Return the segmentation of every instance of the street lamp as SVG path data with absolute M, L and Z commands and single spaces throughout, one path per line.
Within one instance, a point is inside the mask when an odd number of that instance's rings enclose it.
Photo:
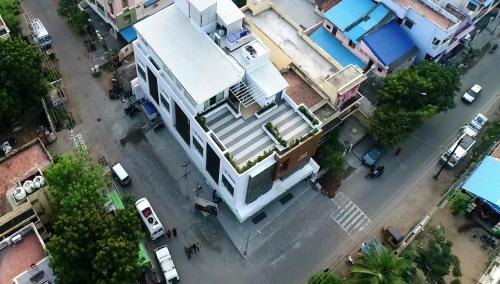
M 463 141 L 464 137 L 462 137 L 457 143 L 453 150 L 448 156 L 446 160 L 442 165 L 436 175 L 433 176 L 434 179 L 437 180 L 440 174 L 455 152 L 456 151 L 458 147 L 461 143 Z

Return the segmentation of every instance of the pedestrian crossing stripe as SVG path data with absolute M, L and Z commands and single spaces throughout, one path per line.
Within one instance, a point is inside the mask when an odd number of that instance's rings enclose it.
M 346 196 L 342 193 L 338 193 L 332 201 L 332 202 L 336 208 L 333 211 L 330 216 L 335 223 L 336 223 L 350 236 L 353 234 L 361 232 L 371 221 L 369 217 L 353 202 Z

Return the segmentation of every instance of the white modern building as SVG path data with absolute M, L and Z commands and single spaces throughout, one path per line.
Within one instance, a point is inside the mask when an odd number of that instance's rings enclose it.
M 244 14 L 229 0 L 178 0 L 172 5 L 136 24 L 137 39 L 133 44 L 138 77 L 132 81 L 133 91 L 137 99 L 147 99 L 155 106 L 167 126 L 209 182 L 241 223 L 254 215 L 272 201 L 286 193 L 292 186 L 318 172 L 319 166 L 311 157 L 316 151 L 321 134 L 320 123 L 308 109 L 293 102 L 286 94 L 288 84 L 269 59 L 269 50 L 256 36 L 243 26 Z
M 442 7 L 430 0 L 375 0 L 382 3 L 395 13 L 398 19 L 398 23 L 403 27 L 420 51 L 417 60 L 427 59 L 434 60 L 438 60 L 446 51 L 456 32 L 459 27 L 461 21 L 455 16 Z

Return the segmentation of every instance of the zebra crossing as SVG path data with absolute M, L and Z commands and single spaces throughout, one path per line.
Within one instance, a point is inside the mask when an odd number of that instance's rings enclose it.
M 342 193 L 338 193 L 332 201 L 335 207 L 334 212 L 329 216 L 350 236 L 356 233 L 361 232 L 371 221 L 369 217 L 353 202 L 346 196 Z

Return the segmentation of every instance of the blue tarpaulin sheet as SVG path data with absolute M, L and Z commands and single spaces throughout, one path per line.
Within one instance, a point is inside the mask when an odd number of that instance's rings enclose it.
M 130 43 L 133 41 L 137 38 L 137 34 L 135 29 L 132 24 L 131 26 L 128 27 L 123 29 L 119 32 L 123 38 L 128 42 L 126 43 Z
M 316 43 L 339 63 L 343 66 L 348 66 L 346 65 L 353 64 L 358 66 L 364 69 L 365 63 L 358 58 L 345 47 L 343 46 L 341 42 L 337 39 L 328 31 L 322 27 L 321 27 L 313 33 L 310 37 L 312 41 Z
M 158 0 L 149 0 L 143 3 L 145 9 L 146 8 L 160 1 Z
M 367 15 L 376 5 L 372 0 L 343 0 L 325 13 L 324 14 L 325 18 L 332 23 L 339 29 L 344 32 L 347 28 L 361 19 Z
M 393 21 L 364 37 L 362 41 L 366 44 L 378 59 L 386 66 L 388 66 L 412 50 L 416 47 L 414 43 L 406 33 L 396 22 Z
M 467 191 L 487 201 L 496 207 L 497 210 L 500 205 L 500 160 L 490 156 L 486 156 L 463 185 L 462 188 Z

